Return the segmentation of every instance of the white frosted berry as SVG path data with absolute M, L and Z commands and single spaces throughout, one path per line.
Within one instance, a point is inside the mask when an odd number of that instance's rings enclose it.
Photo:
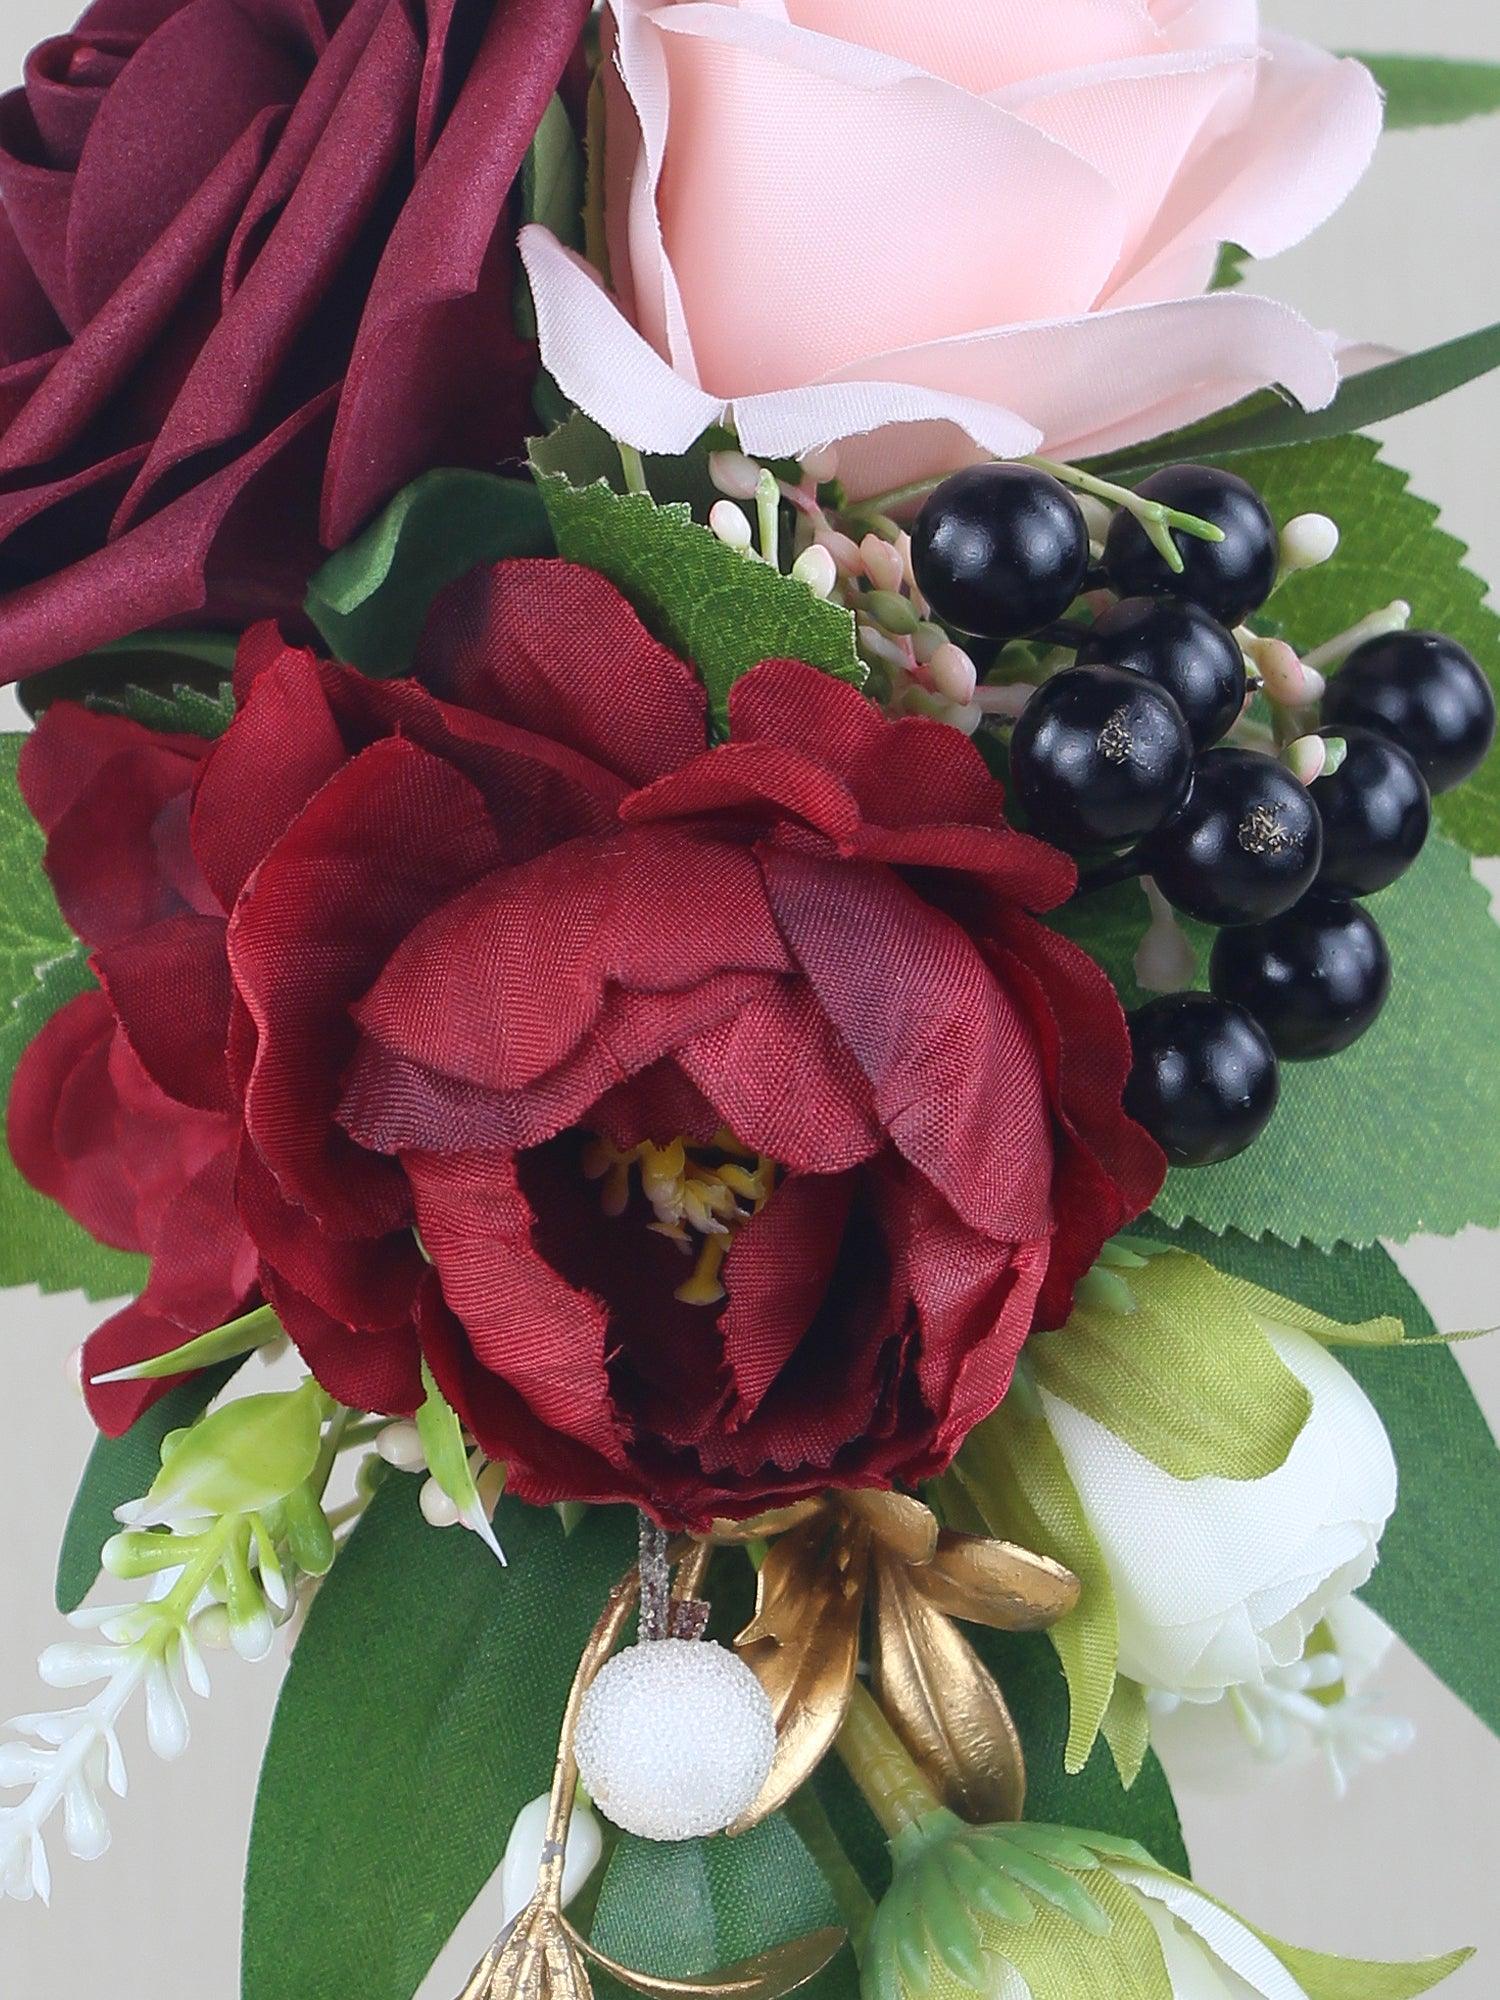
M 769 1774 L 777 1740 L 770 1701 L 750 1669 L 731 1651 L 710 1642 L 667 1639 L 640 1643 L 607 1662 L 586 1693 L 579 1716 L 574 1750 L 583 1784 L 601 1811 L 620 1828 L 650 1840 L 675 1841 L 720 1833 L 754 1802 Z

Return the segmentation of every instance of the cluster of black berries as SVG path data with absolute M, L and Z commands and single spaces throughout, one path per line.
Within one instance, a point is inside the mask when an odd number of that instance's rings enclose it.
M 1263 1131 L 1280 1095 L 1279 1061 L 1320 1059 L 1350 1046 L 1377 1018 L 1390 988 L 1391 962 L 1379 928 L 1358 900 L 1393 883 L 1420 853 L 1431 820 L 1431 794 L 1462 783 L 1485 758 L 1495 731 L 1495 701 L 1486 678 L 1462 647 L 1437 633 L 1397 632 L 1359 645 L 1332 682 L 1322 705 L 1322 734 L 1345 748 L 1309 786 L 1273 755 L 1224 744 L 1253 687 L 1235 628 L 1262 607 L 1277 583 L 1281 555 L 1276 527 L 1260 495 L 1236 475 L 1206 466 L 1174 465 L 1145 480 L 1136 494 L 1218 531 L 1218 540 L 1171 529 L 1182 567 L 1174 568 L 1134 511 L 1121 507 L 1107 530 L 1100 575 L 1092 572 L 1088 524 L 1074 496 L 1053 476 L 1025 465 L 985 465 L 954 475 L 931 495 L 913 532 L 915 577 L 936 614 L 962 631 L 1000 642 L 1035 635 L 1076 648 L 1076 663 L 1041 683 L 1011 736 L 1011 783 L 1035 832 L 1071 852 L 1113 855 L 1092 880 L 1148 874 L 1174 908 L 1221 929 L 1210 959 L 1210 993 L 1165 994 L 1130 1016 L 1135 1061 L 1125 1103 L 1177 1164 L 1202 1165 L 1234 1157 Z M 1058 625 L 1083 590 L 1105 583 L 1118 599 L 1088 626 Z

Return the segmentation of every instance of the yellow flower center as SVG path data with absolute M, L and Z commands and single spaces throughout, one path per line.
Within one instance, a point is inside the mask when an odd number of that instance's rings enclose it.
M 602 1182 L 601 1203 L 605 1215 L 618 1218 L 626 1212 L 632 1192 L 632 1174 L 638 1171 L 641 1191 L 655 1214 L 649 1229 L 668 1238 L 694 1259 L 694 1269 L 674 1293 L 679 1301 L 693 1305 L 714 1305 L 726 1297 L 721 1278 L 723 1262 L 739 1228 L 765 1205 L 775 1187 L 776 1162 L 743 1147 L 725 1127 L 706 1146 L 678 1137 L 662 1147 L 646 1141 L 624 1152 L 603 1138 L 591 1138 L 583 1154 L 583 1171 L 590 1180 Z

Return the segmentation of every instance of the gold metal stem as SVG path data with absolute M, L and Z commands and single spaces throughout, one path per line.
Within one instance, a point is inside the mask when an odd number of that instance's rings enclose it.
M 580 1707 L 590 1685 L 614 1650 L 640 1595 L 639 1570 L 633 1566 L 612 1590 L 581 1657 L 561 1723 L 538 1886 L 549 1907 L 560 1911 L 567 1837 L 576 1799 L 578 1775 L 573 1746 Z

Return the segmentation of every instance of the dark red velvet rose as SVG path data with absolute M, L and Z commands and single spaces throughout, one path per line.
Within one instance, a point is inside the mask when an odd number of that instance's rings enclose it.
M 24 87 L 0 100 L 0 679 L 11 680 L 120 635 L 186 617 L 235 625 L 296 609 L 322 549 L 342 546 L 394 489 L 436 464 L 486 465 L 518 450 L 526 429 L 534 360 L 513 329 L 514 253 L 505 203 L 528 143 L 589 11 L 585 0 L 95 0 L 73 33 L 43 43 L 28 60 Z
M 411 682 L 372 682 L 255 630 L 241 649 L 239 716 L 196 774 L 188 868 L 149 737 L 113 722 L 123 747 L 60 819 L 45 803 L 105 725 L 63 706 L 50 709 L 25 754 L 25 785 L 51 833 L 47 863 L 71 914 L 105 903 L 119 918 L 96 955 L 118 1035 L 170 1101 L 164 1131 L 237 1108 L 237 1217 L 258 1250 L 260 1287 L 329 1391 L 358 1407 L 406 1413 L 420 1400 L 419 1355 L 522 1497 L 633 1500 L 689 1524 L 839 1483 L 912 1482 L 936 1473 L 1002 1395 L 1032 1325 L 1057 1322 L 1103 1241 L 1150 1202 L 1162 1157 L 1119 1107 L 1129 1050 L 1118 1000 L 1094 964 L 1033 917 L 1070 893 L 1072 863 L 1006 825 L 1001 794 L 971 743 L 934 721 L 888 721 L 859 694 L 797 662 L 763 663 L 733 690 L 731 742 L 707 749 L 704 690 L 601 577 L 560 562 L 478 571 L 439 602 Z M 62 1112 L 57 1063 L 41 1048 L 25 1061 L 14 1093 L 18 1126 L 43 1135 Z M 149 828 L 159 879 L 68 830 L 87 811 Z M 79 1213 L 110 1163 L 104 1155 L 22 1164 Z M 90 1398 L 106 1428 L 129 1421 L 145 1391 L 116 1384 Z

